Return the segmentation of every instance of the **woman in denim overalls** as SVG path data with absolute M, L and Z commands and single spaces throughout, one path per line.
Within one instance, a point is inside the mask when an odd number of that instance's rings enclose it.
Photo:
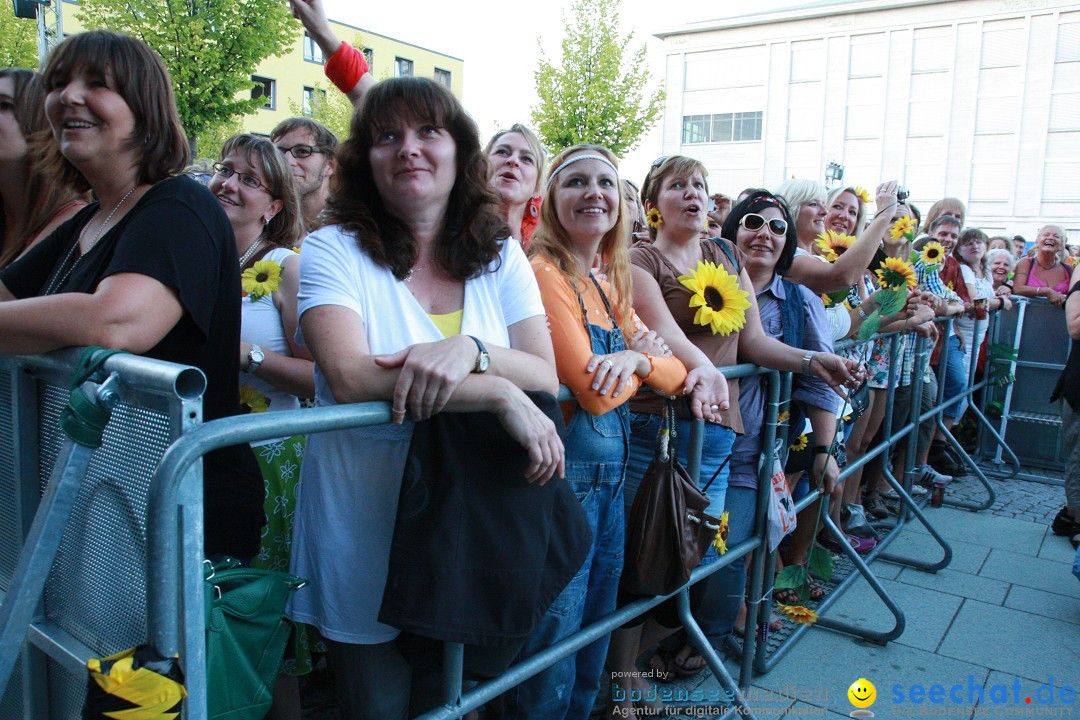
M 521 656 L 530 656 L 614 610 L 624 547 L 623 481 L 629 434 L 628 400 L 643 382 L 666 394 L 681 393 L 686 371 L 659 338 L 641 328 L 630 307 L 629 270 L 625 241 L 626 229 L 615 158 L 602 146 L 576 146 L 555 158 L 541 210 L 541 221 L 533 238 L 532 259 L 550 325 L 560 382 L 572 389 L 577 401 L 564 404 L 566 463 L 566 477 L 582 504 L 594 533 L 593 547 L 581 570 L 553 603 L 526 644 Z M 607 649 L 604 637 L 524 683 L 509 694 L 508 716 L 524 718 L 587 718 L 598 690 Z M 605 275 L 600 280 L 591 272 L 598 258 Z

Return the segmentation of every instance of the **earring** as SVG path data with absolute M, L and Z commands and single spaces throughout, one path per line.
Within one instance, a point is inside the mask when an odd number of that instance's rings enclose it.
M 653 228 L 658 228 L 664 224 L 664 220 L 659 209 L 654 207 L 647 212 L 646 217 L 648 225 Z

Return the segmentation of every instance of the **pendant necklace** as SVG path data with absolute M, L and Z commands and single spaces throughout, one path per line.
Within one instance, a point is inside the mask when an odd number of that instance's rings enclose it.
M 135 190 L 138 185 L 136 184 L 124 195 L 102 223 L 93 239 L 87 247 L 75 260 L 67 271 L 58 280 L 55 275 L 44 294 L 51 295 L 55 289 L 63 285 L 81 261 L 96 245 L 104 233 L 105 228 L 121 207 Z M 78 248 L 87 228 L 100 212 L 100 204 L 90 221 L 82 228 L 60 267 L 66 265 L 71 258 L 76 248 Z

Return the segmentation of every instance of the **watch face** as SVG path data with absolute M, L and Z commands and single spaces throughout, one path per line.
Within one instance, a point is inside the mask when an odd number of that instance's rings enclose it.
M 490 363 L 490 356 L 485 352 L 480 355 L 478 360 L 478 364 L 479 372 L 483 373 L 487 371 L 489 367 Z
M 250 353 L 250 356 L 253 361 L 260 363 L 265 360 L 265 355 L 263 351 L 257 349 L 253 349 Z

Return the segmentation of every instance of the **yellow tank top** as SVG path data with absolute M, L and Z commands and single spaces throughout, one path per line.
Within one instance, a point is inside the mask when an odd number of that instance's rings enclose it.
M 429 317 L 444 337 L 450 337 L 460 334 L 462 325 L 463 309 L 451 313 L 443 314 L 428 314 Z

